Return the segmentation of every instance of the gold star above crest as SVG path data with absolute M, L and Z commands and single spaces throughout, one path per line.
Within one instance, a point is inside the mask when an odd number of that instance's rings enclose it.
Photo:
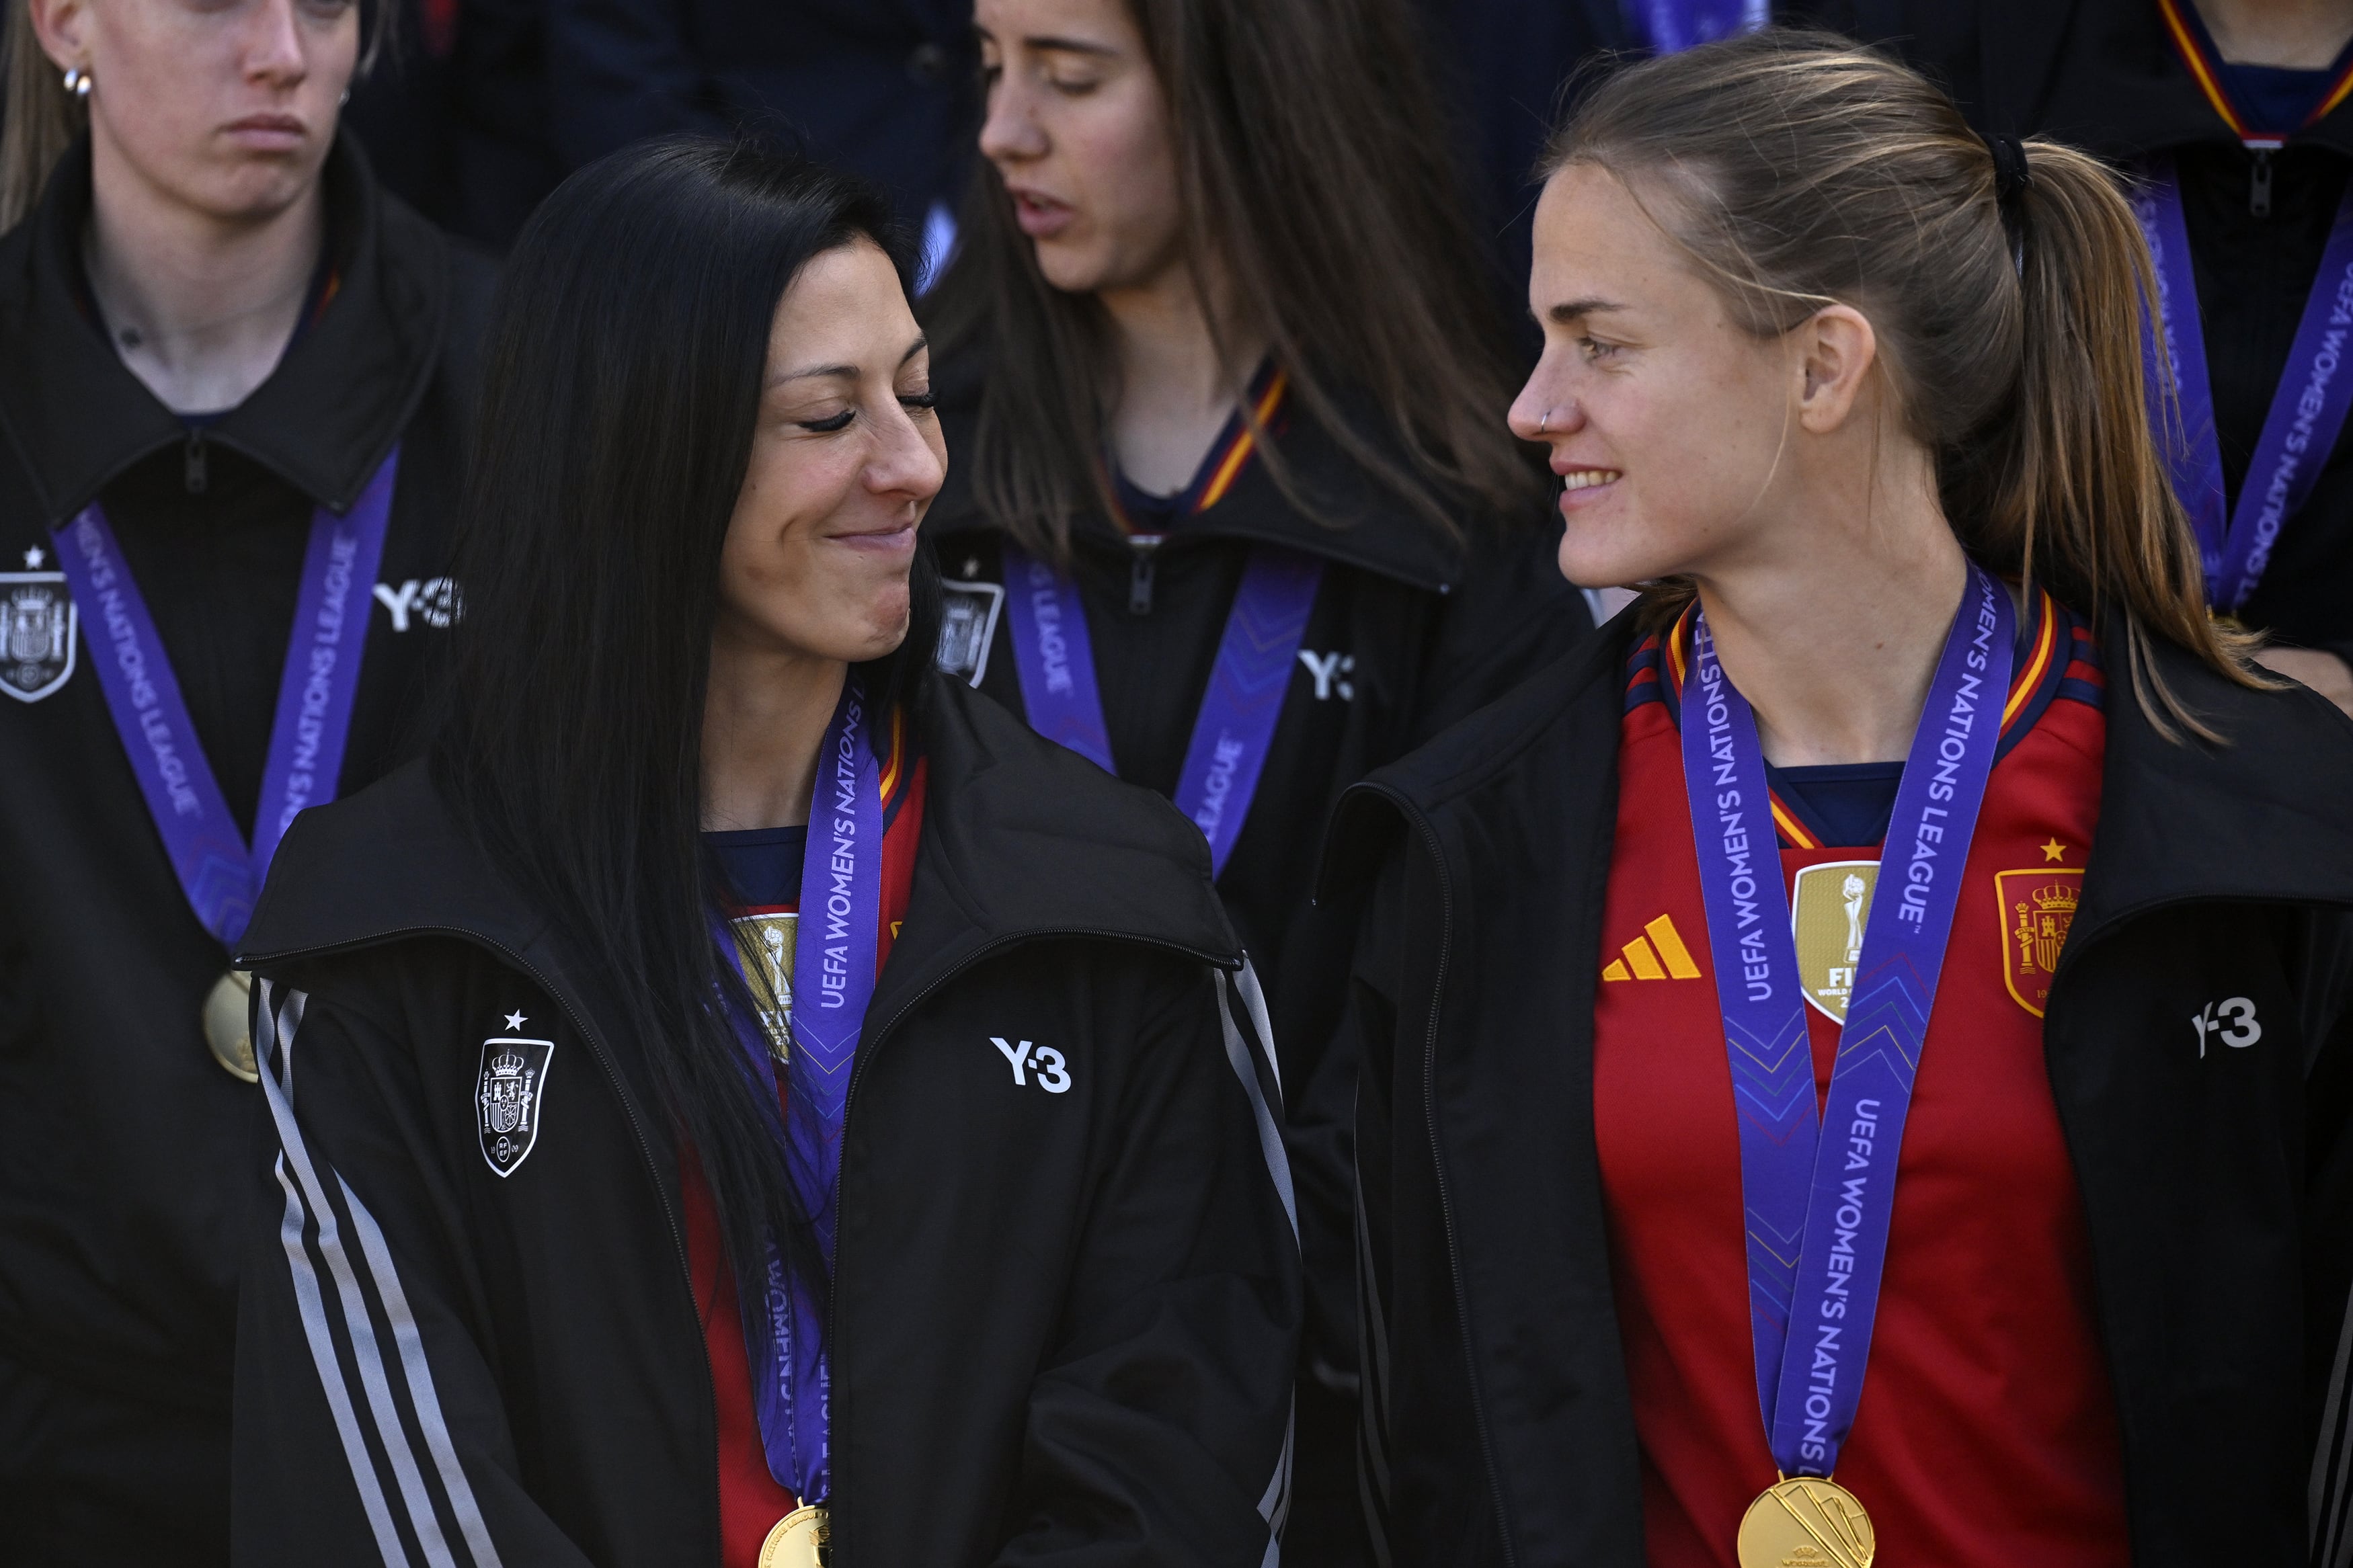
M 2054 837 L 2040 847 L 2045 857 L 2046 862 L 2063 862 L 2067 847 Z

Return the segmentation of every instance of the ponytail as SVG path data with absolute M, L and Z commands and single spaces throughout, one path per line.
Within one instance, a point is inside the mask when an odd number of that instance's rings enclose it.
M 2171 691 L 2153 658 L 2152 639 L 2172 643 L 2241 686 L 2271 686 L 2251 662 L 2256 638 L 2208 615 L 2200 552 L 2151 429 L 2145 392 L 2143 312 L 2156 300 L 2153 265 L 2117 177 L 2090 156 L 2046 140 L 1997 148 L 1973 132 L 1947 96 L 1904 66 L 1831 35 L 1773 29 L 1633 65 L 1597 87 L 1551 142 L 1540 174 L 1588 163 L 1660 188 L 1672 200 L 1652 213 L 1708 273 L 1753 333 L 1776 336 L 1832 302 L 1869 315 L 1885 353 L 1883 362 L 1911 433 L 1936 455 L 1943 510 L 1966 550 L 1989 569 L 2041 584 L 2103 626 L 2121 618 L 2135 698 L 2160 733 L 2217 738 Z
M 2252 667 L 2255 638 L 2208 614 L 2201 559 L 2148 418 L 2141 321 L 2157 298 L 2153 267 L 2145 241 L 2114 174 L 2085 153 L 2038 139 L 2024 146 L 2029 174 L 2017 201 L 2022 330 L 2017 395 L 1979 438 L 1967 444 L 1947 491 L 1977 516 L 2021 572 L 2101 622 L 2111 608 L 2123 616 L 2134 695 L 2161 731 L 2178 725 L 2211 741 L 2214 733 L 2184 708 L 2155 667 L 2148 640 L 2157 637 L 2190 651 L 2241 685 L 2266 686 Z
M 0 110 L 0 233 L 16 226 L 36 205 L 56 163 L 88 124 L 87 108 L 63 87 L 62 73 L 47 57 L 32 26 L 28 0 L 9 0 L 5 47 L 5 110 Z

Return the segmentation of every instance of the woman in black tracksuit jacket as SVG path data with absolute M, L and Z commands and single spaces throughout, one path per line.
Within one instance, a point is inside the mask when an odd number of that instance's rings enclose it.
M 1548 348 L 1513 413 L 1565 478 L 1570 578 L 1652 584 L 1623 624 L 1349 795 L 1324 851 L 1332 890 L 1370 884 L 1350 1006 L 1364 1058 L 1356 1144 L 1365 1269 L 1366 1472 L 1391 1562 L 1665 1565 L 1887 1561 L 2056 1564 L 2342 1562 L 2348 1544 L 2347 1350 L 2353 1311 L 2353 726 L 2313 693 L 2268 681 L 2201 606 L 2197 556 L 2142 412 L 2131 213 L 2106 170 L 2055 142 L 1987 143 L 1919 77 L 1825 36 L 1768 34 L 1631 68 L 1597 90 L 1552 144 L 1530 288 Z
M 1263 1003 L 1209 883 L 1198 836 L 1149 795 L 1116 784 L 931 669 L 937 584 L 915 530 L 945 470 L 924 355 L 881 197 L 807 163 L 748 147 L 683 140 L 615 156 L 560 188 L 522 237 L 493 331 L 451 721 L 432 758 L 298 826 L 247 943 L 277 1163 L 257 1177 L 256 1255 L 240 1320 L 235 1513 L 238 1561 L 260 1565 L 428 1555 L 469 1563 L 1259 1563 L 1282 1521 L 1300 1284 Z
M 1336 1026 L 1349 931 L 1309 902 L 1317 835 L 1342 789 L 1536 668 L 1588 629 L 1586 609 L 1553 568 L 1534 466 L 1495 419 L 1508 399 L 1505 342 L 1433 121 L 1409 22 L 1395 0 L 1197 0 L 1091 6 L 1082 20 L 1021 0 L 978 10 L 987 111 L 957 256 L 923 310 L 941 353 L 942 418 L 959 461 L 924 527 L 939 551 L 950 610 L 942 667 L 1130 781 L 1166 795 L 1209 831 L 1219 894 L 1267 988 L 1288 1094 L 1312 1297 L 1303 1391 L 1301 1511 L 1289 1544 L 1303 1563 L 1360 1557 L 1348 1428 L 1354 1375 L 1346 1138 L 1354 1064 L 1324 1049 Z M 1097 701 L 1051 700 L 1075 623 Z M 1269 573 L 1285 580 L 1271 614 L 1258 591 Z M 1093 707 L 1100 727 L 1074 734 L 1071 710 Z M 1254 716 L 1271 726 L 1261 739 L 1233 740 Z
M 51 28 L 36 38 L 26 5 L 10 6 L 12 81 L 0 151 L 0 1512 L 11 1563 L 218 1563 L 227 1550 L 228 1426 L 241 1182 L 256 1131 L 251 1084 L 223 1070 L 243 1053 L 243 1002 L 225 975 L 249 893 L 195 909 L 134 756 L 153 743 L 108 700 L 130 623 L 114 599 L 85 597 L 69 574 L 79 522 L 101 516 L 120 551 L 114 590 L 135 588 L 153 637 L 133 656 L 150 691 L 167 669 L 184 710 L 161 722 L 184 780 L 209 774 L 237 860 L 290 803 L 262 804 L 272 759 L 305 749 L 311 801 L 366 784 L 416 750 L 427 664 L 455 612 L 445 546 L 471 418 L 478 339 L 494 277 L 380 188 L 335 110 L 364 41 L 357 5 L 185 9 L 161 32 L 124 7 L 45 8 Z M 279 716 L 283 691 L 306 691 L 322 647 L 358 656 L 346 734 L 315 745 Z M 309 572 L 308 541 L 366 513 L 380 473 L 392 487 L 375 560 Z M 277 117 L 273 146 L 189 125 L 257 113 Z M 297 627 L 306 578 L 323 595 Z
M 1887 38 L 1915 67 L 1947 85 L 1979 129 L 2015 135 L 2043 134 L 2083 147 L 2140 176 L 2169 161 L 2178 186 L 2225 506 L 2236 530 L 2246 489 L 2271 489 L 2255 469 L 2266 422 L 2276 407 L 2291 416 L 2312 376 L 2291 353 L 2309 302 L 2328 308 L 2342 280 L 2346 252 L 2323 268 L 2353 171 L 2353 115 L 2343 90 L 2353 64 L 2353 5 L 2278 7 L 2238 0 L 1834 0 L 1823 12 L 1860 36 Z M 2263 659 L 2353 711 L 2353 443 L 2342 427 L 2315 453 L 2253 590 L 2232 613 L 2272 636 Z M 2201 424 L 2195 391 L 2182 391 L 2191 426 Z M 2153 212 L 2154 184 L 2141 191 L 2143 214 Z

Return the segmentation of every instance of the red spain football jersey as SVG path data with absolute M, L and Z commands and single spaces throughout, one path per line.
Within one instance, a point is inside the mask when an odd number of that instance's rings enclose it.
M 2044 1065 L 2040 1013 L 2077 900 L 2096 819 L 2105 737 L 2097 651 L 2085 625 L 2042 595 L 2022 634 L 2000 751 L 1970 850 L 1901 1152 L 1883 1290 L 1858 1414 L 1835 1474 L 1872 1514 L 1882 1568 L 2122 1568 L 2129 1560 L 2119 1436 L 2097 1328 L 2084 1212 Z M 1631 660 L 1596 1023 L 1595 1117 L 1619 1311 L 1642 1458 L 1648 1562 L 1655 1568 L 1731 1568 L 1743 1511 L 1778 1477 L 1758 1405 L 1749 1323 L 1738 1135 L 1677 728 L 1688 626 L 1645 642 Z M 1819 1090 L 1826 1090 L 1879 849 L 1822 844 L 1802 813 L 1777 795 L 1774 811 L 1797 938 Z
M 718 1459 L 723 1568 L 756 1568 L 759 1551 L 771 1529 L 798 1505 L 791 1490 L 775 1480 L 768 1465 L 754 1402 L 750 1361 L 738 1310 L 738 1300 L 713 1203 L 693 1149 L 682 1148 L 679 1162 L 691 1279 L 702 1324 L 713 1387 Z M 894 714 L 892 755 L 886 759 L 882 782 L 886 813 L 877 972 L 887 960 L 909 900 L 927 779 L 927 766 L 918 758 L 902 780 L 896 760 L 902 754 L 903 725 Z M 763 905 L 731 912 L 742 916 L 795 913 L 796 905 Z

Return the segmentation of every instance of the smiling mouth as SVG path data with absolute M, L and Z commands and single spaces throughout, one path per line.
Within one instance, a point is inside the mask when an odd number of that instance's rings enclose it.
M 1561 476 L 1565 490 L 1573 491 L 1613 483 L 1623 476 L 1620 470 L 1597 468 L 1572 469 Z

